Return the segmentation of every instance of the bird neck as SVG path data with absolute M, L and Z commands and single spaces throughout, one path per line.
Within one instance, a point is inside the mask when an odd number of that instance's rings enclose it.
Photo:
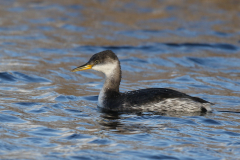
M 105 107 L 105 103 L 108 98 L 107 97 L 114 95 L 119 94 L 119 89 L 121 78 L 121 72 L 120 63 L 118 62 L 114 67 L 110 67 L 112 68 L 111 71 L 105 72 L 105 75 L 106 77 L 104 85 L 98 97 L 98 106 L 101 107 Z
M 112 68 L 111 72 L 108 72 L 108 74 L 105 74 L 106 77 L 104 85 L 102 89 L 103 91 L 104 89 L 104 92 L 108 91 L 112 91 L 119 92 L 119 88 L 121 79 L 121 71 L 120 64 L 119 62 Z

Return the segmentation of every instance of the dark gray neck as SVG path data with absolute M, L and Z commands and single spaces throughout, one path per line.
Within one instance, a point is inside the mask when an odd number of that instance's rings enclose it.
M 119 93 L 119 89 L 121 78 L 121 72 L 120 63 L 119 61 L 114 64 L 109 65 L 104 69 L 103 73 L 104 73 L 106 77 L 104 85 L 101 91 L 100 92 L 98 99 L 98 106 L 104 108 L 106 104 L 107 97 L 112 95 L 113 94 Z
M 103 88 L 103 89 L 105 92 L 109 90 L 110 91 L 112 91 L 119 92 L 119 88 L 121 79 L 121 72 L 120 63 L 118 63 L 115 68 L 113 68 L 112 72 L 104 75 L 106 76 L 105 82 Z

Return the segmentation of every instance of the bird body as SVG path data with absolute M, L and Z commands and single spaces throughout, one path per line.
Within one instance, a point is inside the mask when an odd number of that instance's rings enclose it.
M 163 112 L 168 111 L 175 112 L 173 111 L 180 112 L 202 112 L 211 111 L 211 104 L 206 101 L 196 97 L 192 97 L 188 95 L 171 89 L 163 88 L 150 88 L 148 89 L 144 89 L 122 93 L 117 92 L 113 91 L 108 91 L 103 94 L 100 91 L 98 102 L 98 106 L 101 108 L 113 111 L 150 111 Z
M 168 111 L 175 112 L 206 112 L 211 111 L 211 103 L 197 97 L 193 97 L 181 92 L 175 90 L 164 88 L 150 88 L 132 91 L 127 92 L 123 93 L 119 92 L 119 88 L 121 79 L 121 68 L 120 63 L 116 55 L 110 50 L 107 50 L 93 55 L 87 63 L 72 70 L 74 72 L 88 69 L 92 69 L 101 72 L 105 74 L 106 78 L 104 85 L 98 97 L 98 106 L 104 110 L 122 112 L 126 112 L 138 111 L 142 112 L 147 111 L 164 112 Z

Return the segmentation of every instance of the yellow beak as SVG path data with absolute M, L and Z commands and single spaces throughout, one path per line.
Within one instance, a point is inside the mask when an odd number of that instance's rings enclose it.
M 92 67 L 92 65 L 86 64 L 81 66 L 80 66 L 70 71 L 72 72 L 81 71 L 89 69 L 93 68 Z

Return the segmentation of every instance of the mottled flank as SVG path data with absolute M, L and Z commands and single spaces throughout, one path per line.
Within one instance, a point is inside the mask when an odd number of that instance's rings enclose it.
M 196 102 L 190 99 L 186 98 L 173 98 L 169 99 L 166 99 L 157 103 L 148 104 L 139 106 L 134 105 L 132 108 L 137 110 L 148 111 L 165 112 L 165 111 L 176 112 L 202 112 L 211 111 L 210 104 L 211 103 L 202 103 Z

